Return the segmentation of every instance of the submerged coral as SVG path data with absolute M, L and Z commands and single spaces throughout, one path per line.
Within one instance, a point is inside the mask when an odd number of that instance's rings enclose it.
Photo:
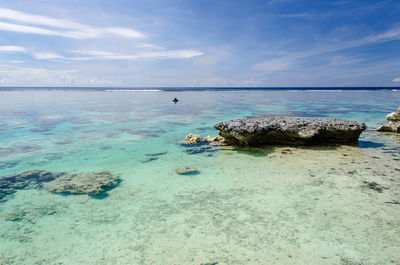
M 6 196 L 11 194 L 18 190 L 30 188 L 39 188 L 43 187 L 52 192 L 57 193 L 84 194 L 92 195 L 92 196 L 101 194 L 110 189 L 118 185 L 120 181 L 119 177 L 112 175 L 110 171 L 91 172 L 74 174 L 63 172 L 51 172 L 43 170 L 31 170 L 19 174 L 4 176 L 0 178 L 0 200 L 4 199 Z

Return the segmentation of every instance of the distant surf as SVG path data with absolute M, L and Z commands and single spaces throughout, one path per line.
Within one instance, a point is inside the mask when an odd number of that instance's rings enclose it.
M 348 91 L 398 91 L 398 88 L 390 87 L 122 87 L 52 87 L 0 87 L 0 91 L 78 91 L 87 91 L 91 92 L 95 91 L 110 92 L 197 92 L 206 91 L 213 92 L 211 91 L 232 92 L 267 91 L 267 92 L 278 91 L 288 91 L 292 92 L 301 91 L 329 91 L 333 92 Z

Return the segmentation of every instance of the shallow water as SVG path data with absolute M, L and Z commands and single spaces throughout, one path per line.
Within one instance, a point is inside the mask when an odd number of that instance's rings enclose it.
M 107 192 L 107 196 L 96 198 L 85 195 L 65 195 L 53 194 L 43 189 L 25 189 L 8 196 L 0 204 L 0 262 L 7 264 L 305 264 L 400 264 L 400 205 L 392 203 L 400 200 L 400 137 L 392 134 L 381 134 L 369 129 L 361 135 L 359 146 L 342 146 L 311 148 L 275 147 L 252 149 L 226 149 L 189 155 L 178 142 L 190 133 L 215 136 L 214 124 L 220 121 L 245 117 L 258 117 L 270 115 L 287 115 L 299 117 L 330 117 L 350 119 L 365 122 L 369 128 L 375 128 L 385 122 L 386 113 L 395 111 L 400 101 L 400 93 L 395 91 L 309 92 L 135 92 L 7 91 L 0 94 L 0 176 L 19 173 L 32 169 L 69 172 L 81 172 L 109 170 L 123 179 L 119 186 Z M 175 174 L 175 168 L 194 165 L 201 174 L 184 176 Z M 167 151 L 156 160 L 144 163 L 145 153 Z M 376 182 L 384 188 L 380 192 L 372 189 L 364 182 Z M 14 213 L 23 213 L 18 221 L 10 221 L 8 216 Z M 171 103 L 174 96 L 180 99 L 178 104 Z

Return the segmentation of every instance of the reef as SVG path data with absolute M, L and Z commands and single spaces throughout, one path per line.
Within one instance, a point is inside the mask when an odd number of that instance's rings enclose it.
M 5 199 L 7 195 L 14 194 L 17 190 L 35 188 L 44 188 L 54 193 L 77 194 L 87 194 L 93 196 L 97 196 L 118 185 L 120 181 L 119 176 L 112 175 L 110 171 L 88 172 L 75 174 L 63 172 L 51 172 L 43 170 L 30 170 L 19 174 L 4 176 L 0 178 L 0 201 Z

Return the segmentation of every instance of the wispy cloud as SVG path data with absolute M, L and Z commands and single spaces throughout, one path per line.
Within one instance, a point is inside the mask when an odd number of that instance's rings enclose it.
M 0 19 L 4 19 L 0 22 L 0 30 L 33 34 L 59 36 L 68 38 L 81 39 L 107 37 L 112 36 L 128 38 L 145 38 L 144 34 L 136 30 L 123 27 L 96 27 L 67 20 L 62 19 L 58 19 L 40 15 L 35 15 L 4 8 L 0 8 Z M 4 22 L 4 20 L 13 21 L 13 23 Z M 25 23 L 23 24 L 15 24 L 17 23 Z M 38 25 L 41 27 L 35 26 L 31 25 Z
M 0 46 L 0 52 L 13 52 L 24 53 L 28 51 L 23 47 L 17 46 Z
M 185 59 L 203 55 L 203 53 L 195 50 L 160 50 L 152 51 L 147 50 L 135 53 L 130 54 L 124 53 L 118 53 L 106 51 L 92 50 L 73 50 L 68 52 L 76 55 L 74 56 L 62 55 L 50 52 L 41 52 L 33 51 L 29 50 L 24 47 L 16 46 L 0 46 L 0 52 L 10 52 L 25 53 L 30 55 L 39 60 L 53 60 L 76 61 L 103 60 L 125 60 L 148 59 Z
M 126 54 L 104 51 L 83 50 L 73 51 L 73 53 L 85 55 L 82 57 L 73 57 L 69 60 L 96 60 L 100 59 L 119 60 L 130 60 L 150 58 L 179 59 L 191 58 L 197 56 L 204 55 L 200 52 L 195 50 L 184 50 L 162 51 L 151 51 L 133 54 Z
M 300 19 L 313 20 L 317 20 L 322 19 L 327 15 L 322 14 L 306 13 L 290 13 L 286 14 L 278 14 L 277 16 L 281 18 L 287 18 Z
M 38 52 L 40 53 L 32 53 L 32 54 L 36 59 L 43 60 L 51 60 L 60 59 L 64 59 L 66 58 L 62 56 L 54 53 L 45 52 L 43 53 Z
M 393 82 L 400 82 L 400 77 L 396 78 L 395 79 L 394 77 Z
M 366 37 L 354 40 L 342 41 L 337 41 L 339 42 L 324 45 L 318 48 L 315 48 L 301 52 L 288 52 L 284 55 L 278 58 L 266 60 L 253 66 L 254 69 L 258 71 L 270 72 L 286 70 L 290 69 L 293 65 L 297 64 L 302 60 L 315 56 L 339 51 L 346 49 L 358 47 L 365 45 L 371 44 L 391 41 L 396 40 L 400 40 L 400 25 L 396 24 L 389 29 L 381 33 L 370 35 Z M 348 60 L 344 61 L 342 59 L 343 64 L 348 64 L 357 62 L 361 59 L 354 60 L 354 57 L 352 60 Z

